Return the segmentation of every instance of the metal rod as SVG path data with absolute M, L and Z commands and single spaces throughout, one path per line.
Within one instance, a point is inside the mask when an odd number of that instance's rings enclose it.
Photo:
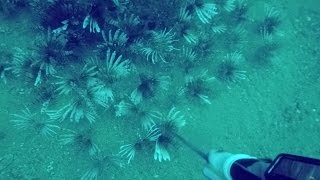
M 174 133 L 174 136 L 178 138 L 182 143 L 191 149 L 191 150 L 197 154 L 203 159 L 207 162 L 208 162 L 208 154 L 204 152 L 194 145 L 178 134 L 176 133 Z

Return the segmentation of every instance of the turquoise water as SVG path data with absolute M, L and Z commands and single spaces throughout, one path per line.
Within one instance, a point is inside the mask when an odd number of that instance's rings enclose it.
M 0 59 L 0 148 L 0 179 L 94 179 L 95 175 L 100 179 L 204 179 L 202 172 L 205 162 L 173 136 L 171 132 L 178 133 L 205 152 L 211 149 L 219 149 L 236 153 L 244 153 L 263 158 L 272 158 L 282 152 L 320 158 L 319 143 L 320 139 L 319 85 L 319 53 L 320 23 L 319 6 L 313 0 L 299 1 L 253 1 L 249 0 L 223 1 L 204 1 L 196 5 L 191 1 L 142 1 L 138 0 L 124 1 L 69 1 L 65 3 L 58 1 L 15 0 L 11 1 L 1 0 L 0 5 Z M 170 160 L 159 162 L 159 156 L 155 159 L 156 142 L 164 147 L 170 155 Z M 128 164 L 130 152 L 134 150 L 135 154 Z M 65 7 L 77 7 L 73 11 Z M 76 101 L 78 106 L 72 106 Z M 151 136 L 145 136 L 151 131 Z M 131 147 L 130 151 L 124 147 Z M 115 35 L 118 29 L 119 36 Z

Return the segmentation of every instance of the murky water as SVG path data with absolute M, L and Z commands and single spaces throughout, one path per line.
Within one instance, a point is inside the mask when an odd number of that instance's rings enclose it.
M 73 1 L 1 0 L 0 5 L 0 94 L 0 179 L 196 179 L 204 179 L 202 172 L 205 162 L 176 138 L 175 134 L 179 134 L 204 152 L 214 148 L 236 153 L 244 153 L 263 158 L 272 158 L 282 152 L 320 158 L 318 143 L 320 139 L 319 84 L 320 21 L 319 6 L 313 1 L 300 1 L 202 0 L 190 1 L 119 0 Z

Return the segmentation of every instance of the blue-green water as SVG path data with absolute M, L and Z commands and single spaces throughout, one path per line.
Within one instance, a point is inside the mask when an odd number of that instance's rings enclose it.
M 169 133 L 178 133 L 205 152 L 211 149 L 221 149 L 236 153 L 246 153 L 254 156 L 272 158 L 279 153 L 284 152 L 320 158 L 319 144 L 320 138 L 319 88 L 320 22 L 319 6 L 313 0 L 299 1 L 256 1 L 248 0 L 224 1 L 218 0 L 206 1 L 196 4 L 192 1 L 154 1 L 126 0 L 68 1 L 58 1 L 14 0 L 10 1 L 2 0 L 0 4 L 0 75 L 0 179 L 94 179 L 94 174 L 99 179 L 203 179 L 202 170 L 206 163 Z M 170 160 L 160 162 L 154 158 L 156 143 L 162 144 L 170 155 Z M 133 151 L 124 151 L 127 144 L 136 152 L 128 165 L 128 153 Z M 153 136 L 146 136 L 151 126 L 143 127 L 143 121 L 152 124 Z

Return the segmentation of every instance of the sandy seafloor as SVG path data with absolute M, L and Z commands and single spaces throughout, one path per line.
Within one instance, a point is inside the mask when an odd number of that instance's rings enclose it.
M 187 124 L 181 131 L 181 135 L 188 139 L 204 151 L 212 149 L 222 149 L 230 152 L 250 154 L 254 156 L 271 158 L 280 153 L 290 153 L 320 158 L 320 106 L 320 43 L 320 3 L 313 0 L 278 0 L 267 3 L 272 4 L 280 10 L 282 22 L 277 33 L 281 48 L 277 50 L 271 66 L 257 68 L 250 66 L 246 67 L 248 79 L 233 84 L 228 88 L 224 88 L 212 101 L 212 105 L 200 106 L 191 106 L 185 104 L 178 107 L 186 114 Z M 21 92 L 22 85 L 15 84 L 16 80 L 8 80 L 8 84 L 0 83 L 0 179 L 79 179 L 89 166 L 89 157 L 77 153 L 69 146 L 63 146 L 58 143 L 58 137 L 46 138 L 36 136 L 31 132 L 16 129 L 10 121 L 11 114 L 18 113 L 29 100 L 30 96 Z M 132 163 L 122 168 L 112 167 L 104 171 L 102 179 L 203 179 L 202 170 L 205 162 L 184 146 L 178 145 L 177 149 L 170 151 L 172 160 L 168 162 L 158 162 L 153 160 L 153 156 L 144 159 L 138 155 Z M 0 23 L 0 49 L 10 49 L 29 46 L 34 36 L 26 13 L 12 20 L 1 18 Z M 134 133 L 129 134 L 127 129 L 122 127 L 125 121 L 112 118 L 107 115 L 103 116 L 112 120 L 98 121 L 94 125 L 95 129 L 94 136 L 103 151 L 110 153 L 116 153 L 121 145 L 131 139 Z M 264 5 L 267 1 L 258 0 L 250 2 L 252 6 L 249 13 L 251 17 L 260 16 L 261 10 L 254 11 Z M 107 124 L 109 129 L 102 128 Z

